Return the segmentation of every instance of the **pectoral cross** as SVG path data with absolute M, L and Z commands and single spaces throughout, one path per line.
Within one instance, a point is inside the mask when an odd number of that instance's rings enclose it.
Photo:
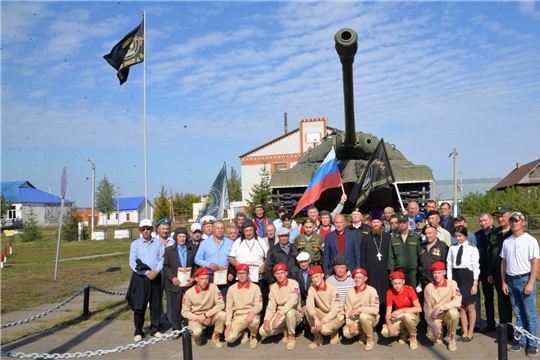
M 382 255 L 379 251 L 377 255 L 379 261 L 381 261 Z

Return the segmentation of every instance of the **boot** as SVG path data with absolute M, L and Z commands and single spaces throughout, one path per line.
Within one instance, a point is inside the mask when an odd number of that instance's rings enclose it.
M 295 335 L 296 334 L 289 334 L 288 336 L 288 340 L 286 348 L 288 350 L 293 350 L 295 347 L 296 342 Z
M 454 333 L 450 333 L 450 334 L 448 342 L 448 350 L 451 351 L 457 351 L 456 336 L 456 334 Z
M 211 341 L 217 349 L 218 348 L 222 348 L 223 346 L 223 344 L 221 343 L 219 338 L 220 334 L 218 332 L 214 331 Z
M 372 335 L 366 335 L 366 340 L 364 349 L 365 351 L 369 351 L 373 349 L 374 348 L 374 344 L 373 337 Z
M 256 348 L 258 346 L 257 335 L 251 335 L 251 338 L 249 340 L 249 347 L 252 349 Z
M 288 334 L 286 330 L 283 334 L 283 337 L 282 342 L 287 343 L 288 343 Z
M 308 345 L 308 349 L 312 350 L 317 348 L 322 345 L 322 336 L 319 334 L 314 334 L 314 338 L 313 342 Z
M 411 334 L 409 339 L 410 345 L 410 349 L 412 350 L 416 350 L 418 347 L 417 339 L 416 338 L 416 334 Z
M 335 345 L 339 343 L 340 339 L 339 337 L 339 333 L 340 332 L 336 331 L 335 332 L 331 334 L 330 339 L 330 343 L 331 345 Z
M 245 331 L 241 340 L 241 344 L 245 344 L 249 342 L 249 335 L 247 331 L 246 332 Z

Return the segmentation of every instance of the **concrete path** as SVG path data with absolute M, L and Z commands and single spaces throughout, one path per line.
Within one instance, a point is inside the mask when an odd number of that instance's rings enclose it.
M 342 339 L 340 344 L 330 345 L 327 337 L 324 345 L 315 350 L 309 350 L 307 347 L 311 341 L 311 336 L 298 335 L 296 348 L 292 351 L 286 351 L 284 343 L 280 342 L 281 337 L 268 338 L 262 341 L 256 349 L 250 349 L 247 345 L 235 344 L 225 346 L 221 349 L 217 349 L 209 342 L 204 342 L 201 347 L 193 346 L 193 359 L 293 359 L 297 360 L 306 359 L 477 359 L 497 359 L 497 345 L 494 341 L 497 333 L 491 333 L 487 335 L 475 334 L 473 341 L 469 343 L 458 342 L 458 352 L 449 352 L 445 345 L 432 345 L 423 334 L 419 335 L 419 348 L 412 352 L 407 345 L 400 345 L 395 341 L 389 341 L 383 338 L 379 339 L 373 351 L 365 352 L 362 346 L 352 340 Z M 36 333 L 16 341 L 1 344 L 1 350 L 8 352 L 41 353 L 69 353 L 111 349 L 133 343 L 133 325 L 131 321 L 110 320 L 106 321 L 94 321 L 90 319 L 74 326 L 57 328 L 50 330 Z M 182 340 L 169 340 L 142 348 L 115 354 L 109 354 L 102 357 L 108 359 L 183 359 Z M 83 296 L 82 294 L 65 306 L 36 321 L 14 327 L 2 329 L 2 336 L 34 328 L 41 323 L 82 312 Z M 4 324 L 24 319 L 53 307 L 58 304 L 48 304 L 34 307 L 26 311 L 9 313 L 1 316 L 1 323 Z M 95 309 L 101 302 L 122 300 L 124 296 L 104 294 L 91 289 L 90 302 L 90 310 Z M 529 359 L 522 353 L 508 353 L 508 359 Z M 127 284 L 116 288 L 106 290 L 123 291 L 127 290 Z M 148 335 L 144 340 L 150 339 Z

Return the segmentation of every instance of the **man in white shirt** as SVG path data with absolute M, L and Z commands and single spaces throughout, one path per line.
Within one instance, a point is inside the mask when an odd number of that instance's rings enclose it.
M 523 328 L 534 336 L 538 335 L 538 316 L 536 306 L 536 280 L 540 263 L 540 254 L 538 242 L 534 237 L 525 232 L 526 221 L 524 215 L 520 212 L 513 212 L 510 217 L 510 226 L 513 233 L 504 243 L 500 256 L 502 259 L 501 267 L 502 287 L 503 292 L 509 295 L 516 318 L 516 325 Z M 511 347 L 509 351 L 517 352 L 526 349 L 526 355 L 530 357 L 538 355 L 538 344 L 522 335 L 519 340 L 518 344 Z
M 433 225 L 437 230 L 438 234 L 438 239 L 442 241 L 447 244 L 448 247 L 452 246 L 451 239 L 451 234 L 445 229 L 441 226 L 440 222 L 441 220 L 440 215 L 438 211 L 429 211 L 426 215 L 429 224 Z

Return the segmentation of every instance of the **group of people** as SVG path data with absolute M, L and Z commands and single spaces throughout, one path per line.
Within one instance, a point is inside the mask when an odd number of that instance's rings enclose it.
M 307 210 L 307 218 L 299 225 L 285 208 L 277 208 L 278 220 L 267 218 L 264 206 L 254 205 L 252 219 L 240 212 L 225 232 L 225 223 L 212 217 L 204 217 L 189 230 L 181 226 L 169 237 L 170 220 L 164 218 L 157 223 L 157 237 L 152 237 L 152 222 L 144 219 L 140 224 L 141 238 L 131 244 L 130 263 L 133 273 L 127 297 L 134 314 L 135 342 L 142 341 L 145 309 L 150 306 L 150 335 L 160 337 L 159 329 L 164 320 L 163 289 L 167 292 L 167 316 L 174 331 L 187 325 L 192 328 L 194 342 L 200 346 L 204 330 L 213 328 L 210 341 L 218 348 L 224 347 L 221 338 L 230 343 L 238 340 L 252 348 L 258 347 L 258 337 L 282 335 L 288 351 L 295 348 L 297 331 L 303 329 L 314 337 L 308 349 L 315 349 L 322 345 L 322 336 L 330 336 L 330 344 L 338 344 L 341 334 L 347 338 L 357 337 L 367 352 L 374 348 L 373 332 L 378 331 L 382 337 L 398 337 L 401 344 L 408 341 L 411 349 L 418 348 L 417 336 L 419 325 L 425 324 L 427 338 L 439 345 L 445 338 L 450 351 L 457 351 L 457 341 L 471 342 L 480 324 L 480 283 L 484 294 L 487 325 L 481 332 L 495 331 L 493 286 L 497 291 L 500 323 L 512 323 L 512 309 L 518 325 L 536 336 L 538 329 L 536 306 L 536 278 L 540 261 L 538 242 L 525 231 L 526 221 L 522 213 L 512 211 L 509 206 L 501 205 L 494 211 L 500 227 L 494 228 L 492 214 L 485 212 L 479 215 L 480 230 L 474 234 L 468 233 L 466 220 L 463 216 L 451 217 L 449 204 L 443 202 L 438 210 L 435 201 L 427 201 L 425 214 L 419 213 L 419 205 L 412 200 L 402 213 L 395 214 L 391 207 L 371 210 L 365 220 L 359 208 L 352 209 L 350 224 L 341 213 L 347 199 L 345 194 L 332 213 L 312 207 Z M 525 351 L 530 356 L 537 354 L 537 344 L 523 336 L 509 351 Z M 457 332 L 460 321 L 462 333 L 458 339 Z

